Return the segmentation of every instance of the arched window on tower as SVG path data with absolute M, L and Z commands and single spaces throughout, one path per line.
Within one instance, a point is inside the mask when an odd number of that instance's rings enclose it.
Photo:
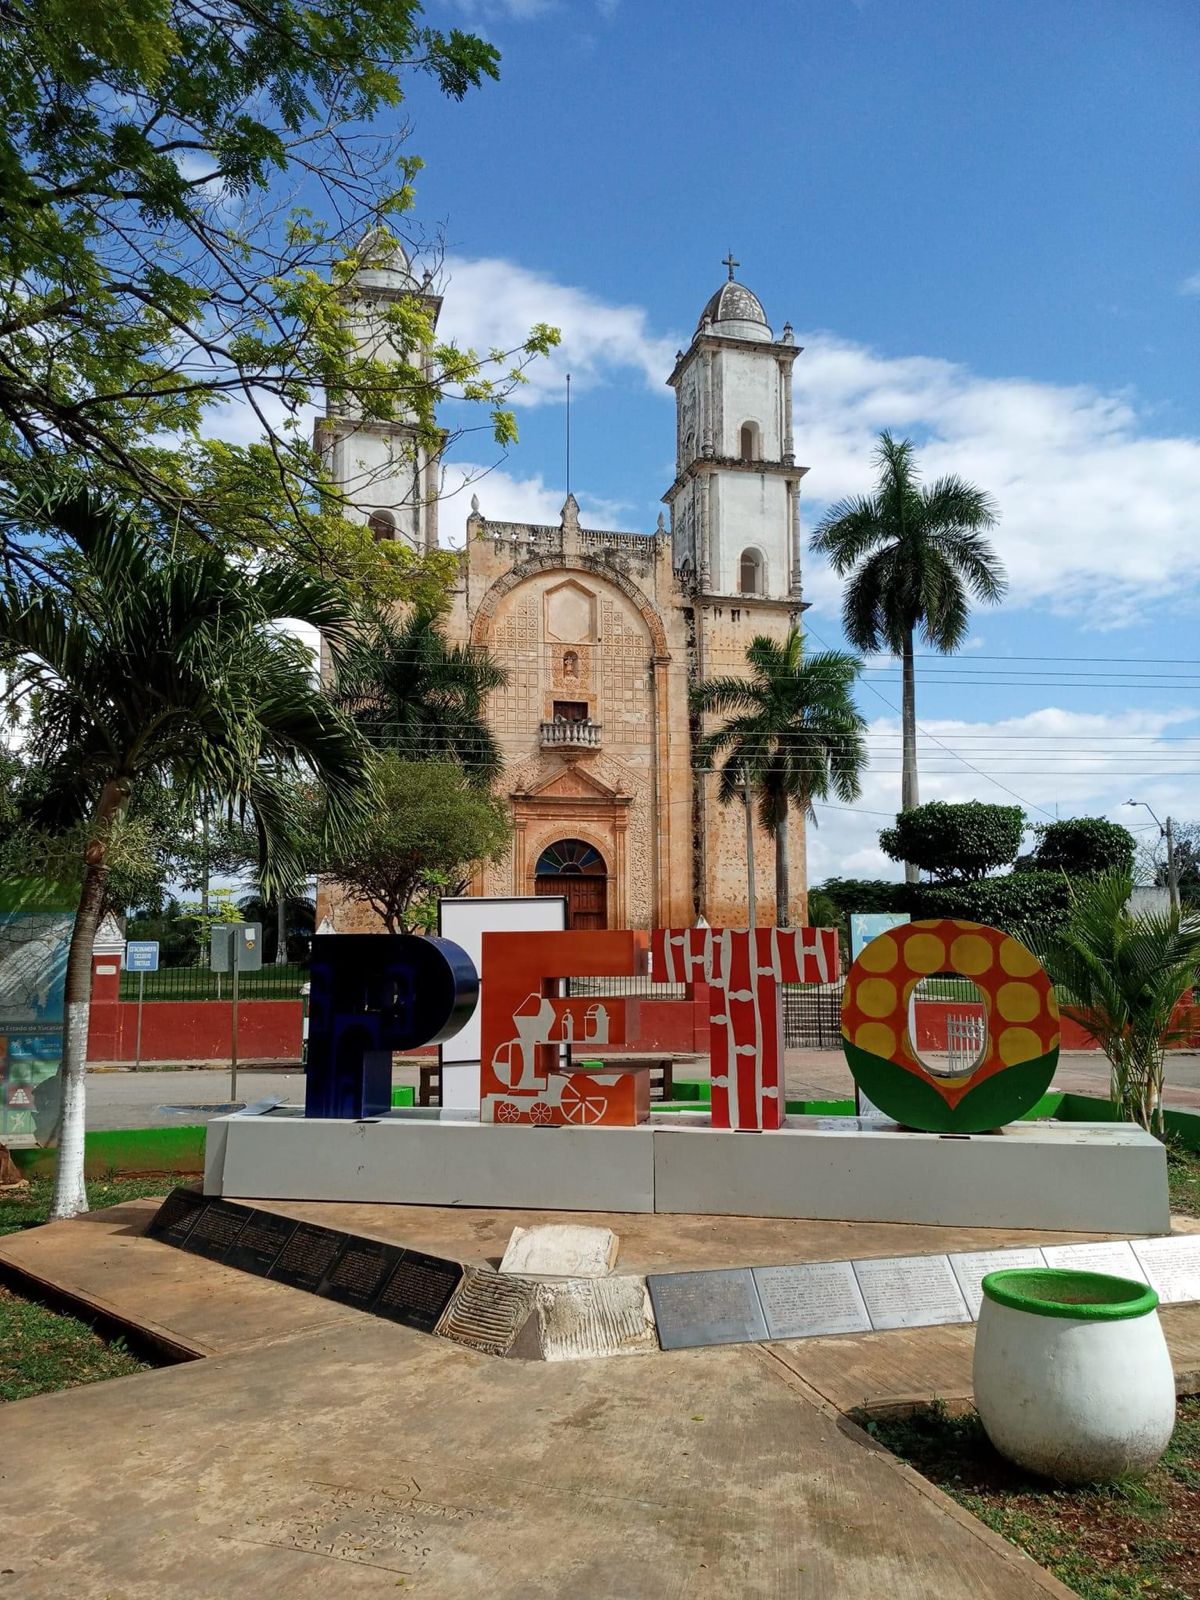
M 763 595 L 765 591 L 765 575 L 763 558 L 760 552 L 751 548 L 743 551 L 740 561 L 740 592 L 744 595 Z
M 739 451 L 740 459 L 747 461 L 761 460 L 761 436 L 759 426 L 756 422 L 748 421 L 741 426 L 740 433 L 740 446 Z
M 394 539 L 396 528 L 395 518 L 389 510 L 377 510 L 370 517 L 368 521 L 368 528 L 376 542 Z

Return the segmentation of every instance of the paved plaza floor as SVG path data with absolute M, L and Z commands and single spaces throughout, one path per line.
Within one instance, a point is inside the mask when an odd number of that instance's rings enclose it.
M 503 1600 L 571 1596 L 578 1600 L 796 1596 L 796 1600 L 1019 1600 L 1069 1591 L 877 1445 L 842 1414 L 877 1390 L 885 1403 L 906 1383 L 915 1399 L 959 1382 L 963 1354 L 941 1336 L 971 1330 L 943 1329 L 549 1363 L 487 1357 L 144 1238 L 154 1201 L 138 1201 L 0 1241 L 0 1264 L 54 1286 L 72 1302 L 142 1327 L 183 1364 L 6 1406 L 0 1540 L 14 1593 L 132 1600 L 410 1593 L 437 1600 L 484 1594 Z M 631 1264 L 717 1258 L 814 1259 L 847 1249 L 870 1254 L 980 1242 L 983 1231 L 890 1228 L 785 1222 L 714 1219 L 620 1218 Z M 397 1238 L 490 1258 L 511 1218 L 430 1208 L 326 1207 L 303 1209 Z M 1194 1357 L 1200 1311 L 1179 1308 L 1169 1330 L 1177 1361 Z M 987 1232 L 989 1244 L 1028 1237 Z

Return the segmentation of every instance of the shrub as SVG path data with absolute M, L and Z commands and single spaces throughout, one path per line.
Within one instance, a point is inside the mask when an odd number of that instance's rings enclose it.
M 1079 817 L 1037 826 L 1038 842 L 1029 860 L 1029 869 L 1062 872 L 1076 876 L 1095 876 L 1115 871 L 1127 875 L 1132 871 L 1135 849 L 1135 840 L 1129 830 L 1119 824 L 1100 817 Z
M 955 884 L 915 884 L 898 886 L 904 891 L 904 907 L 914 919 L 947 917 L 978 922 L 1014 932 L 1024 927 L 1056 928 L 1065 920 L 1070 903 L 1070 885 L 1064 874 L 1039 871 L 1028 871 Z
M 989 871 L 1012 863 L 1019 848 L 1026 821 L 1020 806 L 1006 806 L 973 801 L 957 804 L 935 801 L 899 814 L 894 827 L 880 831 L 880 848 L 894 861 L 912 863 L 941 882 L 960 882 L 982 878 Z

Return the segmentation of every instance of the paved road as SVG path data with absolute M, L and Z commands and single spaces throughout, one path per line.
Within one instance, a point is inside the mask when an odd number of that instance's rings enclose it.
M 219 1113 L 229 1102 L 228 1070 L 199 1069 L 183 1071 L 108 1071 L 89 1074 L 87 1122 L 92 1130 L 195 1124 Z M 842 1098 L 853 1094 L 853 1085 L 841 1051 L 789 1050 L 786 1063 L 788 1099 Z M 1104 1096 L 1108 1089 L 1108 1063 L 1101 1054 L 1081 1053 L 1063 1054 L 1054 1087 Z M 242 1070 L 238 1079 L 238 1099 L 246 1103 L 274 1094 L 296 1103 L 303 1099 L 304 1077 L 299 1070 L 256 1071 Z M 1185 1109 L 1200 1109 L 1200 1053 L 1173 1052 L 1168 1059 L 1165 1103 Z M 415 1084 L 418 1067 L 406 1062 L 396 1067 L 393 1078 L 396 1084 Z

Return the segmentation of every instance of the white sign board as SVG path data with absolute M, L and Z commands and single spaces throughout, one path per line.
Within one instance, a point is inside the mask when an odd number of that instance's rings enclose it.
M 443 898 L 439 903 L 438 934 L 460 946 L 474 962 L 480 978 L 480 997 L 472 1016 L 460 1032 L 440 1046 L 442 1110 L 480 1111 L 479 1077 L 482 1000 L 487 973 L 482 969 L 482 938 L 484 933 L 551 931 L 565 931 L 567 903 L 563 896 L 490 897 L 465 896 Z

